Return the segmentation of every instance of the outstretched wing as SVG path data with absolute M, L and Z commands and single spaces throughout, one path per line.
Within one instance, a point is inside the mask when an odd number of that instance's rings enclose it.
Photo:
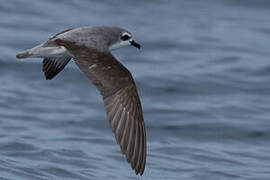
M 55 77 L 58 73 L 64 69 L 64 68 L 68 63 L 71 59 L 70 55 L 65 57 L 55 58 L 44 58 L 43 63 L 43 67 L 42 69 L 47 80 L 50 80 Z
M 122 88 L 112 95 L 108 97 L 104 98 L 104 102 L 107 113 L 108 118 L 115 136 L 117 143 L 120 145 L 122 153 L 126 155 L 126 158 L 129 163 L 131 163 L 131 167 L 135 170 L 136 174 L 140 173 L 142 175 L 145 167 L 146 149 L 146 137 L 144 124 L 141 106 L 140 102 L 135 85 L 136 84 L 130 84 L 129 86 Z
M 76 64 L 95 85 L 102 94 L 107 115 L 117 142 L 120 146 L 122 153 L 126 155 L 126 159 L 130 163 L 132 168 L 135 170 L 136 174 L 140 173 L 142 175 L 144 171 L 146 160 L 146 135 L 141 104 L 133 78 L 129 71 L 108 52 L 96 52 L 95 50 L 82 46 L 79 47 L 72 43 L 59 39 L 56 42 L 66 47 L 71 54 L 72 54 Z

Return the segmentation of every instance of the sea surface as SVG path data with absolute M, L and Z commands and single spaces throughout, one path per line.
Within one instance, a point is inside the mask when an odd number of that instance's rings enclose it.
M 95 180 L 116 179 L 120 180 L 133 179 L 156 180 L 270 180 L 270 0 L 120 0 L 116 1 L 82 0 L 1 0 L 0 9 L 0 180 Z M 42 72 L 42 59 L 32 59 L 16 60 L 15 55 L 20 51 L 31 48 L 47 39 L 59 31 L 73 27 L 98 25 L 119 26 L 131 31 L 135 39 L 143 45 L 141 50 L 128 46 L 112 53 L 133 73 L 142 102 L 147 133 L 148 153 L 145 172 L 142 177 L 136 176 L 125 159 L 117 145 L 106 117 L 101 96 L 91 83 L 72 62 L 53 80 L 46 80 Z

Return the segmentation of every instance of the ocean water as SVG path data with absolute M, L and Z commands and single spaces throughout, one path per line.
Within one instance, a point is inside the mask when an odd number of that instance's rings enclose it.
M 58 1 L 50 0 L 2 0 L 0 6 L 0 180 L 60 180 L 119 179 L 172 180 L 176 179 L 201 180 L 270 180 L 270 10 L 270 0 L 176 0 L 164 1 L 160 0 L 138 1 L 124 0 L 115 1 L 83 0 Z M 141 177 L 136 176 L 125 159 L 115 141 L 105 115 L 102 99 L 97 90 L 72 62 L 54 80 L 46 81 L 41 70 L 41 59 L 31 59 L 19 60 L 15 58 L 16 53 L 45 41 L 54 34 L 69 27 L 107 25 L 124 27 L 133 33 L 135 39 L 142 44 L 142 50 L 128 47 L 117 50 L 112 53 L 133 73 L 142 102 L 147 133 L 148 153 L 145 174 Z

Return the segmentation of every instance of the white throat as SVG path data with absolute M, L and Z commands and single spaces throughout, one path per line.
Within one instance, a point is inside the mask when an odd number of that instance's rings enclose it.
M 130 45 L 130 41 L 129 43 L 130 40 L 126 40 L 128 41 L 120 41 L 114 44 L 112 44 L 109 48 L 109 50 L 113 50 L 126 46 Z

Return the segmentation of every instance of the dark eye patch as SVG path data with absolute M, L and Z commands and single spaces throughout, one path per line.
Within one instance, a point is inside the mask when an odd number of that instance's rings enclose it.
M 124 41 L 125 41 L 131 38 L 130 37 L 130 36 L 126 34 L 122 36 L 121 35 L 121 39 Z

